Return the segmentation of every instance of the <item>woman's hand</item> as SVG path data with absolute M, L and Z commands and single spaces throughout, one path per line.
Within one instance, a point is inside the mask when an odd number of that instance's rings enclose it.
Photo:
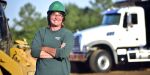
M 60 48 L 64 48 L 66 45 L 66 43 L 62 43 Z

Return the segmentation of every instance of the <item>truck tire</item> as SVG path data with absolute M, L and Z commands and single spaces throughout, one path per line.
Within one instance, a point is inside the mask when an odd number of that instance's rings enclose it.
M 94 51 L 90 58 L 89 63 L 91 70 L 95 72 L 107 72 L 111 69 L 112 65 L 112 60 L 109 53 L 107 51 L 103 50 L 96 50 L 98 51 Z

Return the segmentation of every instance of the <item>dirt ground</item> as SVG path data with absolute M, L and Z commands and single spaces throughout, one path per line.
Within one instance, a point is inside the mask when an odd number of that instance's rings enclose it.
M 77 65 L 80 66 L 78 69 L 76 65 L 76 67 L 74 71 L 72 68 L 72 72 L 71 75 L 150 75 L 150 62 L 146 62 L 148 63 L 131 63 L 124 65 L 118 65 L 114 67 L 113 68 L 110 72 L 106 73 L 95 73 L 91 71 L 91 70 L 86 67 L 87 65 L 86 66 L 80 63 L 80 64 Z M 72 67 L 74 67 L 73 65 Z
M 71 75 L 150 75 L 150 71 L 110 71 L 112 72 L 104 73 L 71 73 Z

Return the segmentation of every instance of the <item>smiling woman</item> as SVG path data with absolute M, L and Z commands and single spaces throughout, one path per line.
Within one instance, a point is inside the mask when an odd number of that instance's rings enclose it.
M 58 27 L 56 26 L 62 25 L 63 18 L 64 18 L 62 14 L 59 12 L 51 12 L 53 13 L 49 16 L 51 17 L 49 18 L 51 23 L 53 27 Z
M 70 63 L 68 58 L 71 51 L 73 47 L 73 35 L 71 31 L 63 27 L 64 17 L 65 19 L 65 13 L 66 13 L 64 5 L 60 2 L 59 1 L 55 1 L 50 5 L 48 10 L 47 13 L 48 27 L 41 28 L 36 34 L 33 40 L 31 47 L 31 53 L 33 57 L 37 58 L 37 62 L 35 75 L 69 75 L 70 73 Z

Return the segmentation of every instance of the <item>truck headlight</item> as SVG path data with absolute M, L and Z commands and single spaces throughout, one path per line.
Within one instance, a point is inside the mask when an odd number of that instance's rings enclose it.
M 127 50 L 125 49 L 117 49 L 117 54 L 120 55 L 126 55 L 127 54 Z

